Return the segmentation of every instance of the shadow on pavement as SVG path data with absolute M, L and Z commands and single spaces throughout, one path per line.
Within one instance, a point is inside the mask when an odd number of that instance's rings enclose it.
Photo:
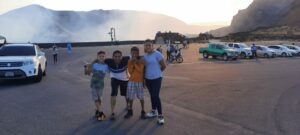
M 122 117 L 120 117 L 115 121 L 107 120 L 100 122 L 92 118 L 78 127 L 74 130 L 67 134 L 70 135 L 88 135 L 95 134 L 106 135 L 110 134 L 117 135 L 123 135 L 127 134 L 138 135 L 151 135 L 155 133 L 161 126 L 157 125 L 156 123 L 156 119 L 150 119 L 142 120 L 133 118 L 127 120 Z
M 3 90 L 5 89 L 3 88 L 8 88 L 17 86 L 21 86 L 34 84 L 34 82 L 30 80 L 0 80 L 0 90 L 4 89 Z

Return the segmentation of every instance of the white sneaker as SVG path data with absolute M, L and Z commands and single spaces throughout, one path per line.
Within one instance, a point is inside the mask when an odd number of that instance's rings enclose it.
M 158 121 L 156 122 L 160 125 L 164 125 L 165 121 L 163 116 L 158 116 Z
M 145 115 L 147 116 L 145 117 L 151 118 L 159 116 L 158 115 L 157 111 L 153 110 Z

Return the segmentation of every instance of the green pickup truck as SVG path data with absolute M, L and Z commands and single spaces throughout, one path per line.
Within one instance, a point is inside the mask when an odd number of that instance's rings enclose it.
M 238 52 L 233 49 L 232 49 L 228 47 L 224 44 L 216 43 L 210 43 L 207 48 L 199 48 L 199 53 L 202 53 L 203 54 L 203 58 L 207 59 L 210 56 L 214 57 L 212 58 L 222 57 L 223 60 L 226 61 L 231 58 L 232 60 L 236 60 L 238 56 Z

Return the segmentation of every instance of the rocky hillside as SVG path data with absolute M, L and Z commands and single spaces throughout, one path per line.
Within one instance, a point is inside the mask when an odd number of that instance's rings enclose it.
M 285 26 L 292 27 L 300 25 L 300 18 L 298 17 L 300 13 L 300 1 L 298 0 L 254 0 L 253 2 L 247 9 L 241 10 L 233 18 L 230 26 L 209 32 L 216 36 L 224 36 L 231 33 L 243 32 L 252 31 L 260 28 L 271 27 Z

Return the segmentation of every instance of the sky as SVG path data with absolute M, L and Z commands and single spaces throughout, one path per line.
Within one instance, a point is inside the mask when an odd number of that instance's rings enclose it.
M 239 10 L 247 8 L 252 2 L 254 0 L 83 0 L 85 1 L 73 0 L 0 0 L 0 15 L 11 10 L 32 4 L 38 4 L 50 9 L 57 10 L 65 10 L 84 11 L 88 11 L 96 9 L 101 9 L 108 10 L 112 9 L 129 10 L 137 10 L 163 14 L 174 17 L 183 21 L 188 24 L 194 24 L 205 25 L 216 24 L 229 25 L 233 16 L 238 13 Z

